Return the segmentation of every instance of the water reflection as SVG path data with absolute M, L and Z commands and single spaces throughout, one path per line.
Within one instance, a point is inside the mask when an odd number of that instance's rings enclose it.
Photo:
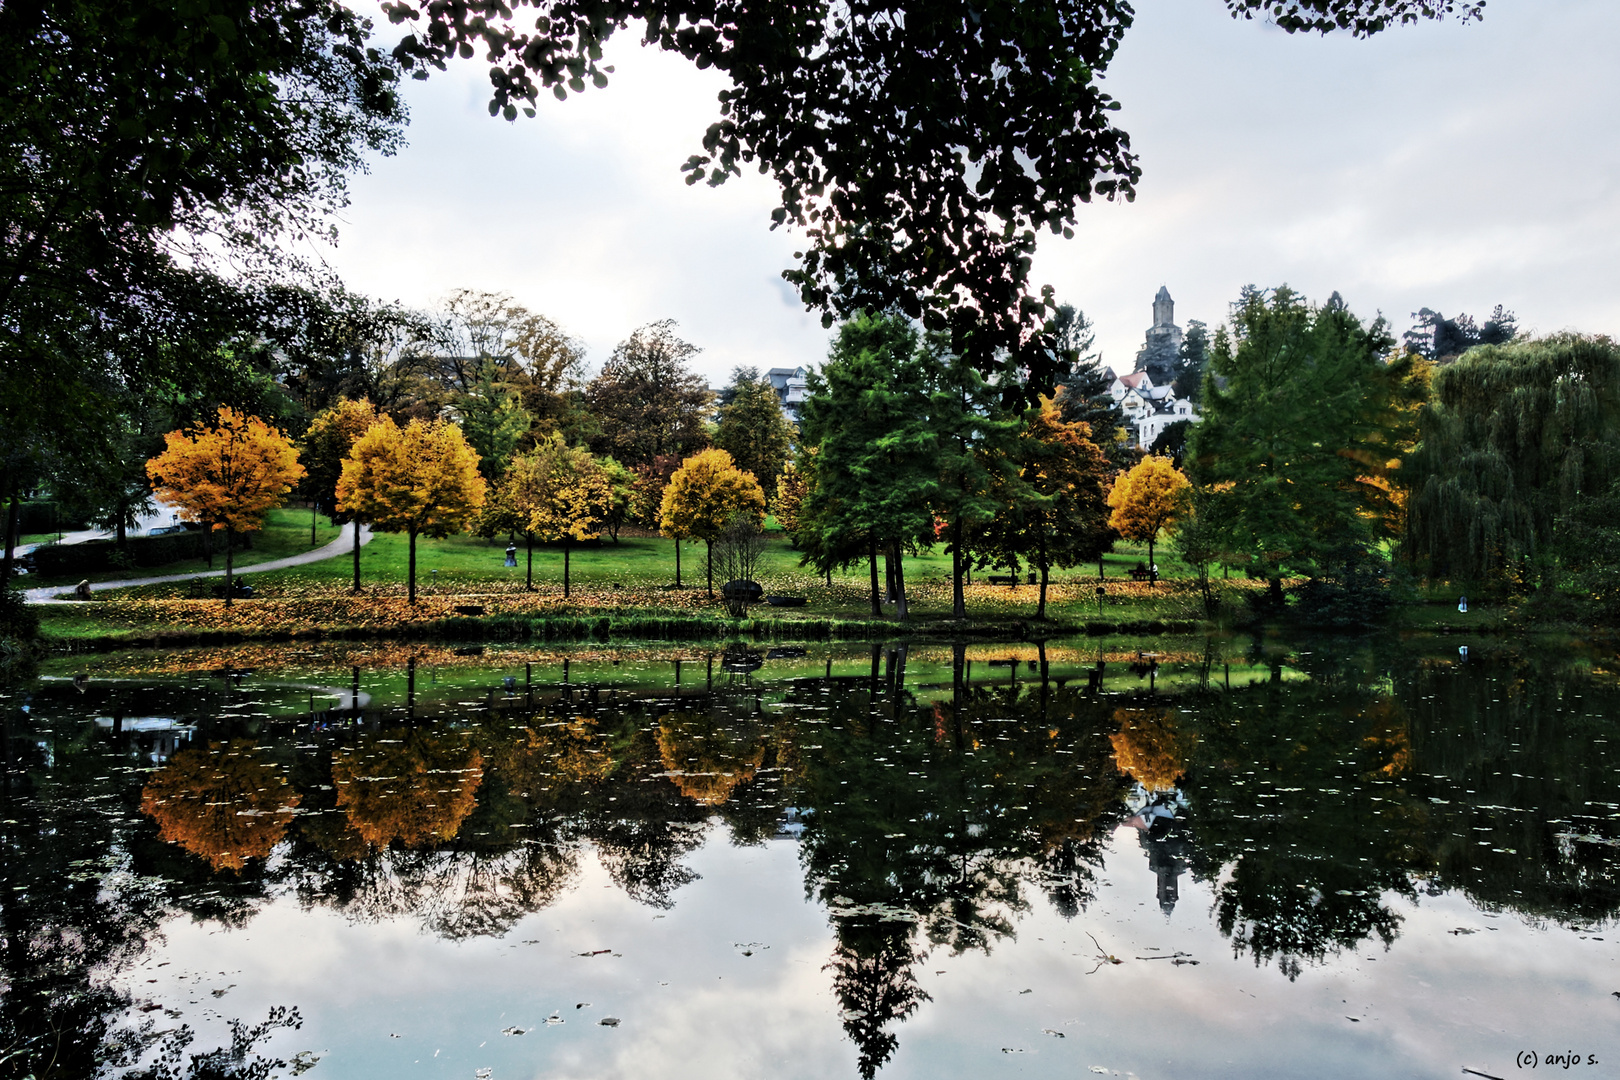
M 368 705 L 355 673 L 318 709 L 312 682 L 282 695 L 310 699 L 307 713 L 278 712 L 273 691 L 240 674 L 201 683 L 41 683 L 5 699 L 2 914 L 9 941 L 0 1043 L 23 1048 L 4 1069 L 41 1074 L 42 1046 L 60 1044 L 63 1076 L 139 1036 L 108 975 L 135 963 L 164 917 L 179 912 L 237 927 L 279 895 L 365 923 L 408 918 L 445 940 L 499 936 L 569 892 L 593 858 L 636 903 L 669 911 L 696 877 L 690 857 L 717 829 L 739 846 L 795 839 L 807 898 L 825 908 L 833 935 L 826 968 L 862 1077 L 872 1078 L 896 1053 L 904 1021 L 931 1001 L 919 975 L 931 956 L 994 951 L 1039 902 L 1074 920 L 1096 899 L 1109 841 L 1123 825 L 1154 877 L 1153 905 L 1170 917 L 1189 878 L 1211 891 L 1213 921 L 1236 954 L 1297 980 L 1307 968 L 1369 943 L 1388 950 L 1402 933 L 1401 901 L 1457 891 L 1479 907 L 1588 927 L 1620 913 L 1620 783 L 1606 750 L 1619 698 L 1613 674 L 1566 653 L 1476 648 L 1469 660 L 1360 643 L 1261 656 L 1245 679 L 1214 657 L 1086 659 L 1073 649 L 1054 666 L 1046 648 L 978 669 L 966 649 L 888 646 L 839 661 L 737 650 L 636 685 L 535 669 L 441 687 L 437 672 L 404 667 L 402 705 Z M 793 663 L 791 678 L 771 678 L 775 663 Z

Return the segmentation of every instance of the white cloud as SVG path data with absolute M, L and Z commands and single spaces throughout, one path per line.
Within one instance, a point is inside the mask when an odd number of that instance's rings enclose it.
M 1162 0 L 1143 5 L 1107 80 L 1145 171 L 1135 203 L 1081 207 L 1075 240 L 1043 239 L 1035 275 L 1094 318 L 1108 361 L 1130 363 L 1161 282 L 1176 296 L 1178 318 L 1218 322 L 1242 285 L 1288 283 L 1317 300 L 1338 289 L 1358 313 L 1384 312 L 1400 331 L 1420 305 L 1481 315 L 1500 301 L 1534 329 L 1616 330 L 1620 308 L 1612 251 L 1620 218 L 1620 145 L 1614 138 L 1620 74 L 1606 52 L 1620 30 L 1620 6 L 1604 0 L 1493 2 L 1483 23 L 1404 27 L 1372 39 L 1292 37 L 1264 24 L 1231 21 L 1219 0 Z M 585 337 L 596 363 L 637 324 L 671 316 L 704 351 L 701 368 L 717 380 L 734 365 L 813 363 L 825 354 L 827 334 L 780 281 L 798 238 L 767 227 L 776 192 L 768 180 L 752 174 L 715 189 L 686 186 L 678 169 L 716 116 L 721 77 L 635 44 L 634 30 L 615 38 L 608 57 L 619 68 L 610 86 L 560 103 L 545 97 L 538 118 L 509 124 L 489 117 L 483 64 L 471 61 L 406 88 L 414 112 L 408 149 L 357 181 L 342 243 L 330 260 L 353 288 L 426 306 L 460 285 L 506 290 Z

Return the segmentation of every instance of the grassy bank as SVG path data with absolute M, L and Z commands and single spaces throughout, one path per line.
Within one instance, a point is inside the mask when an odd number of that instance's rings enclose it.
M 768 593 L 802 596 L 804 607 L 755 606 L 744 620 L 731 619 L 706 589 L 704 546 L 682 545 L 681 588 L 675 588 L 675 544 L 668 539 L 639 535 L 573 550 L 570 595 L 563 597 L 561 549 L 535 548 L 532 591 L 524 587 L 527 553 L 520 545 L 516 568 L 504 567 L 505 543 L 466 536 L 418 540 L 418 604 L 407 603 L 405 576 L 408 553 L 405 537 L 379 534 L 362 551 L 362 592 L 352 593 L 350 556 L 252 576 L 256 597 L 230 606 L 208 596 L 208 582 L 184 582 L 101 592 L 93 602 L 41 608 L 43 630 L 53 648 L 69 650 L 299 640 L 533 641 L 866 640 L 892 637 L 1018 639 L 1072 634 L 1137 636 L 1192 632 L 1240 616 L 1259 583 L 1235 577 L 1214 580 L 1222 618 L 1209 621 L 1191 573 L 1163 543 L 1155 551 L 1163 579 L 1154 585 L 1132 579 L 1130 570 L 1146 560 L 1146 547 L 1124 544 L 1104 558 L 1102 579 L 1095 564 L 1054 573 L 1044 621 L 1036 619 L 1038 588 L 1022 577 L 1016 586 L 990 585 L 981 572 L 966 589 L 967 621 L 953 619 L 949 559 L 942 551 L 907 557 L 905 566 L 911 610 L 905 625 L 896 623 L 893 604 L 873 616 L 865 565 L 824 578 L 798 566 L 798 554 L 779 532 L 770 536 L 756 576 Z M 1399 609 L 1398 624 L 1415 629 L 1488 633 L 1516 629 L 1510 606 L 1476 603 L 1461 614 L 1448 590 L 1437 588 L 1424 602 Z M 275 512 L 251 557 L 259 562 L 310 549 L 307 511 L 294 509 Z M 338 535 L 323 519 L 317 544 Z M 185 572 L 188 564 L 149 573 Z

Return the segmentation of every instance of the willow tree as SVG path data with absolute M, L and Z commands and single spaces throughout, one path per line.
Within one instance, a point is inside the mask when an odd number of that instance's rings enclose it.
M 1559 567 L 1564 541 L 1559 518 L 1606 494 L 1620 475 L 1620 346 L 1603 337 L 1562 334 L 1539 340 L 1476 348 L 1437 372 L 1433 380 L 1435 400 L 1421 415 L 1421 440 L 1409 459 L 1408 550 L 1432 577 L 1481 582 L 1491 580 L 1542 583 Z
M 1221 553 L 1219 560 L 1269 580 L 1273 602 L 1280 603 L 1283 574 L 1331 575 L 1366 559 L 1379 541 L 1389 494 L 1387 477 L 1398 465 L 1403 435 L 1397 401 L 1421 389 L 1413 380 L 1415 360 L 1404 354 L 1390 358 L 1394 342 L 1381 318 L 1363 326 L 1336 293 L 1319 309 L 1285 286 L 1268 293 L 1246 288 L 1235 310 L 1231 328 L 1221 327 L 1211 348 L 1202 419 L 1191 431 L 1186 460 L 1193 483 L 1208 494 L 1201 517 Z

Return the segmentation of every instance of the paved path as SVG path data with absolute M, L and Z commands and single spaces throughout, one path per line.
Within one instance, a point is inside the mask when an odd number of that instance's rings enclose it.
M 300 554 L 270 561 L 234 567 L 235 574 L 246 574 L 279 570 L 326 560 L 347 554 L 353 550 L 354 534 L 345 532 L 326 545 Z M 93 583 L 89 587 L 93 592 L 151 584 L 178 582 L 212 577 L 223 578 L 223 568 L 215 570 Z M 73 603 L 78 601 L 64 598 L 63 594 L 72 594 L 75 585 L 36 588 L 27 590 L 25 596 L 30 604 Z M 370 542 L 373 534 L 368 526 L 360 525 L 359 543 L 363 546 Z

